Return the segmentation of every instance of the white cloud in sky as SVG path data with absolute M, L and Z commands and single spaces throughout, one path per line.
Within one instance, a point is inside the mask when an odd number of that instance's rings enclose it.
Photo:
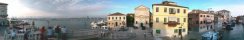
M 214 11 L 223 10 L 223 9 L 228 10 L 230 11 L 232 16 L 236 17 L 237 16 L 244 15 L 244 4 L 235 4 L 231 5 L 227 5 L 213 6 L 212 6 L 208 8 L 213 8 Z
M 6 3 L 9 4 L 8 7 L 8 11 L 9 17 L 29 17 L 27 16 L 34 17 L 78 17 L 95 16 L 102 16 L 107 14 L 109 13 L 104 13 L 104 11 L 106 11 L 109 7 L 110 6 L 108 0 L 0 0 L 0 2 Z

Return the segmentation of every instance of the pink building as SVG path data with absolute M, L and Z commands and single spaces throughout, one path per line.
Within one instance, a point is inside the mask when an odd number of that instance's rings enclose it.
M 215 14 L 204 11 L 200 10 L 191 10 L 193 11 L 189 13 L 188 16 L 189 20 L 188 21 L 189 25 L 188 29 L 189 27 L 189 31 L 203 32 L 204 32 L 214 29 L 214 15 Z

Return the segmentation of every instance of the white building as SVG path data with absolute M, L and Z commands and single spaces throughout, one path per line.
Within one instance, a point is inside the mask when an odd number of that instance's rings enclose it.
M 127 26 L 126 23 L 126 15 L 125 15 L 121 13 L 118 12 L 111 14 L 107 16 L 107 20 L 108 24 L 107 24 L 109 28 L 117 28 L 126 27 Z
M 231 17 L 230 13 L 231 15 L 230 11 L 226 10 L 221 10 L 216 12 L 220 15 L 222 15 L 223 19 L 224 22 L 222 23 L 229 23 L 231 21 Z
M 0 3 L 0 26 L 7 26 L 9 22 L 8 23 L 7 16 L 8 16 L 7 12 L 7 8 L 8 4 L 2 3 Z
M 223 27 L 223 21 L 224 23 L 223 18 L 222 16 L 224 15 L 215 14 L 214 19 L 215 29 L 217 30 L 221 30 Z
M 134 22 L 134 26 L 139 27 L 143 27 L 141 26 L 148 27 L 149 27 L 150 21 L 150 11 L 148 10 L 151 10 L 147 7 L 143 5 L 141 5 L 135 8 L 135 15 Z

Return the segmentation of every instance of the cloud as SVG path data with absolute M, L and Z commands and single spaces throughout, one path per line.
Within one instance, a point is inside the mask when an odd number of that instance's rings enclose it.
M 111 4 L 109 0 L 0 0 L 0 2 L 8 3 L 9 4 L 8 9 L 8 13 L 11 17 L 15 17 L 30 16 L 47 17 L 78 17 L 95 16 L 104 16 L 108 14 L 107 12 L 106 14 L 107 10 L 112 9 L 111 7 L 110 9 L 111 5 Z
M 244 9 L 244 4 L 236 4 L 234 5 L 227 5 L 229 6 L 225 5 L 213 6 L 212 6 L 208 8 L 213 8 L 214 11 L 223 10 L 223 9 L 228 10 L 232 13 L 230 14 L 235 17 L 236 16 L 244 15 L 244 10 L 241 9 Z
M 41 11 L 47 12 L 51 14 L 51 13 L 59 16 L 60 17 L 77 17 L 92 16 L 101 16 L 107 13 L 103 13 L 103 11 L 106 11 L 109 7 L 109 5 L 108 0 L 22 0 L 24 1 L 19 1 L 21 2 L 26 6 L 30 8 L 35 9 Z M 44 14 L 43 16 L 45 16 Z

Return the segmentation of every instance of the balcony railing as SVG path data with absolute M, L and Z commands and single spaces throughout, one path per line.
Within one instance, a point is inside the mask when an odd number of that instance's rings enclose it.
M 175 27 L 179 24 L 181 24 L 175 21 L 169 21 L 166 23 L 163 24 L 168 24 L 169 27 Z
M 206 24 L 210 24 L 214 22 L 211 20 L 206 20 L 204 21 Z

